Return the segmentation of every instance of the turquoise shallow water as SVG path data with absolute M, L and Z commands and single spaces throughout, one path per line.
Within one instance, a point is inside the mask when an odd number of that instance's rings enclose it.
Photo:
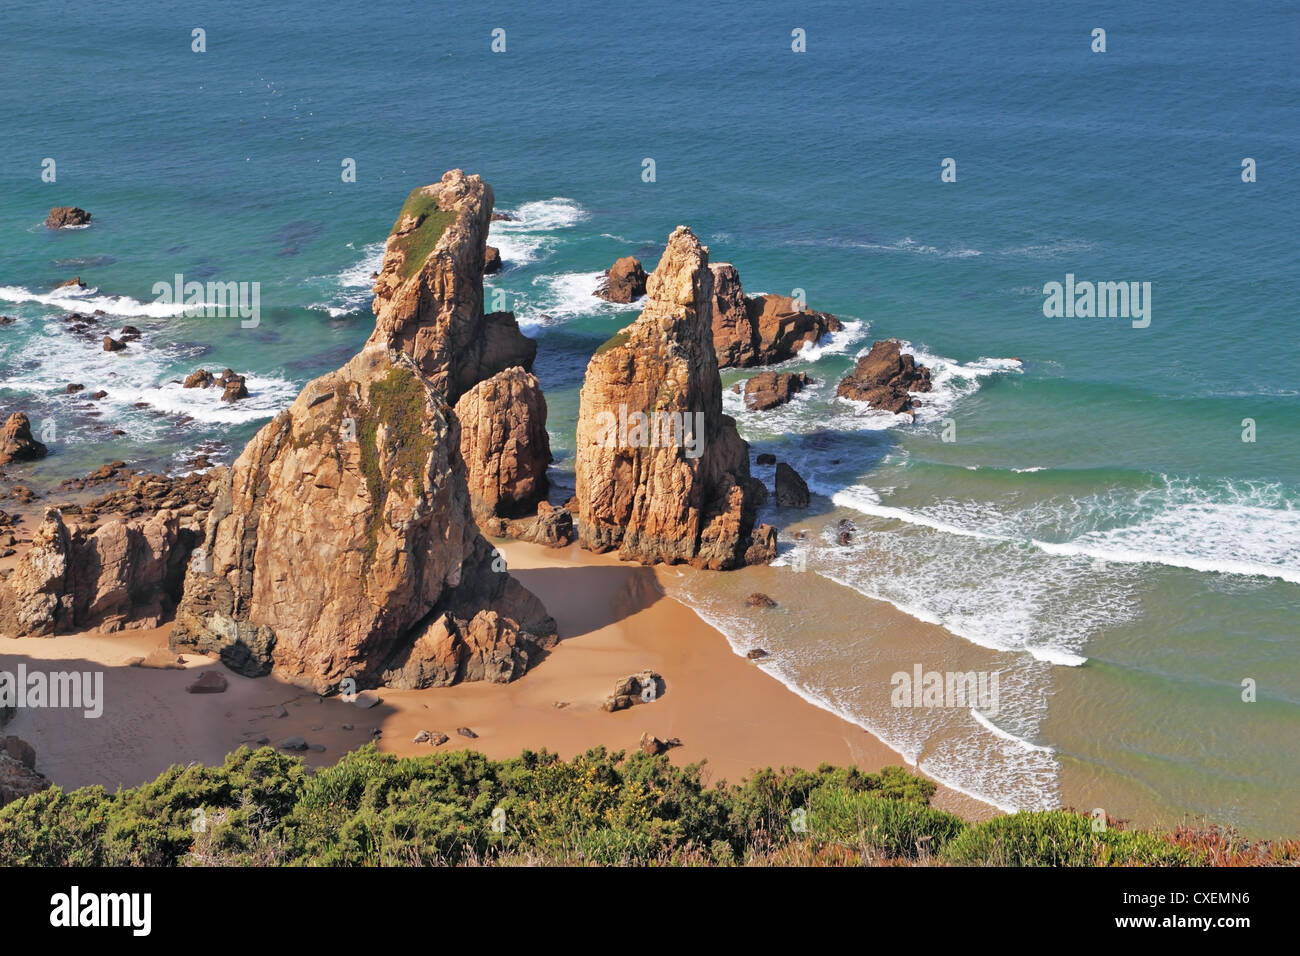
M 1285 3 L 1181 5 L 853 5 L 660 4 L 617 19 L 580 4 L 323 8 L 294 2 L 155 5 L 10 4 L 0 34 L 0 129 L 11 155 L 0 171 L 0 312 L 17 320 L 0 331 L 0 405 L 53 429 L 52 456 L 22 476 L 54 481 L 118 457 L 154 469 L 206 441 L 227 458 L 309 379 L 340 364 L 369 334 L 368 278 L 403 196 L 453 165 L 482 173 L 520 222 L 493 227 L 507 270 L 490 281 L 537 339 L 561 486 L 569 482 L 578 386 L 590 351 L 637 313 L 592 298 L 598 273 L 620 254 L 653 262 L 672 227 L 690 223 L 718 259 L 737 263 L 748 292 L 806 290 L 810 304 L 846 319 L 847 331 L 795 363 L 820 383 L 786 409 L 758 416 L 726 397 L 747 439 L 796 463 L 817 493 L 808 526 L 805 561 L 832 595 L 821 634 L 764 636 L 786 654 L 789 683 L 871 728 L 937 776 L 1007 807 L 1069 802 L 1158 817 L 1200 812 L 1262 833 L 1299 830 L 1300 348 L 1293 330 L 1296 295 L 1297 13 Z M 891 711 L 879 684 L 844 677 L 873 653 L 883 671 L 911 668 L 915 656 L 833 627 L 853 593 L 887 601 L 948 631 L 951 641 L 926 649 L 927 668 L 973 659 L 1004 672 L 1004 705 L 992 729 L 967 712 L 932 720 Z M 913 425 L 836 401 L 833 385 L 874 338 L 901 336 L 934 369 L 937 387 Z M 1153 283 L 1151 327 L 1110 319 L 1045 319 L 1042 286 L 1066 277 Z M 261 283 L 262 322 L 175 316 L 153 302 L 152 286 L 180 272 L 188 279 Z M 102 307 L 108 327 L 139 326 L 143 343 L 115 356 L 66 332 L 61 315 Z M 253 397 L 233 409 L 176 383 L 198 365 L 247 372 Z M 71 203 L 95 213 L 91 229 L 52 235 L 39 225 L 50 205 Z M 725 627 L 740 628 L 724 583 L 695 595 Z M 91 287 L 77 302 L 50 295 L 51 286 L 77 274 Z M 110 392 L 97 408 L 61 393 L 70 381 Z M 849 550 L 822 532 L 844 517 L 862 532 Z M 1108 29 L 1107 53 L 1089 52 L 1092 27 Z M 1258 703 L 1239 701 L 1244 677 L 1259 681 Z M 957 159 L 957 183 L 940 183 L 942 158 Z M 808 53 L 789 51 L 793 28 L 807 30 Z M 1258 183 L 1240 181 L 1245 156 L 1258 161 Z M 193 28 L 207 30 L 207 53 L 190 52 Z M 494 27 L 507 30 L 506 53 L 489 51 Z M 57 161 L 57 183 L 41 182 L 44 158 Z M 357 182 L 340 180 L 343 159 L 356 160 Z M 80 24 L 51 43 L 50 22 Z M 641 181 L 644 158 L 656 160 L 656 182 Z M 1244 418 L 1256 421 L 1257 441 L 1241 441 Z

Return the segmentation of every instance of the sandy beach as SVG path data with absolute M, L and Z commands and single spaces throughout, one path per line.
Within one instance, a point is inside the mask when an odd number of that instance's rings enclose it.
M 319 748 L 302 754 L 310 765 L 326 765 L 380 733 L 379 748 L 402 756 L 430 752 L 430 745 L 411 742 L 420 730 L 440 731 L 452 738 L 439 749 L 474 748 L 496 759 L 517 755 L 523 748 L 554 751 L 567 758 L 595 746 L 633 750 L 644 732 L 683 742 L 668 753 L 676 764 L 706 761 L 707 777 L 737 782 L 757 767 L 855 765 L 870 771 L 905 761 L 863 729 L 801 699 L 754 663 L 734 653 L 723 635 L 664 592 L 659 576 L 673 571 L 630 564 L 570 547 L 561 550 L 510 541 L 500 545 L 510 570 L 542 599 L 559 624 L 560 642 L 530 673 L 507 685 L 474 683 L 417 691 L 377 691 L 382 702 L 366 710 L 338 699 L 324 700 L 271 678 L 245 679 L 210 659 L 185 654 L 185 668 L 165 671 L 126 663 L 166 644 L 168 628 L 5 640 L 0 645 L 0 667 L 11 671 L 22 661 L 30 668 L 104 670 L 104 717 L 89 720 L 76 710 L 20 710 L 5 730 L 34 744 L 40 770 L 59 786 L 135 787 L 174 763 L 218 763 L 234 748 L 266 738 L 276 746 L 298 735 Z M 666 688 L 659 699 L 615 714 L 599 707 L 618 679 L 646 668 L 662 674 Z M 987 805 L 941 786 L 934 804 L 972 819 L 993 813 Z M 229 680 L 223 694 L 193 695 L 184 690 L 203 669 L 216 669 Z M 459 726 L 474 730 L 476 740 L 457 735 Z

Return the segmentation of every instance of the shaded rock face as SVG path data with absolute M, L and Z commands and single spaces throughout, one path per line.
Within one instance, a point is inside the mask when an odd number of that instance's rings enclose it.
M 640 261 L 634 257 L 628 256 L 617 259 L 608 271 L 604 283 L 594 294 L 611 302 L 620 303 L 629 303 L 646 294 L 647 275 Z
M 824 334 L 842 329 L 840 321 L 833 315 L 804 308 L 792 298 L 774 295 L 748 296 L 744 294 L 739 275 L 734 265 L 727 263 L 716 263 L 711 266 L 714 282 L 712 325 L 713 339 L 718 367 L 746 367 L 781 363 L 793 357 L 806 345 L 815 344 Z
M 805 372 L 791 373 L 762 372 L 745 381 L 744 398 L 746 407 L 756 410 L 766 410 L 786 404 L 812 381 Z
M 67 207 L 52 207 L 45 222 L 46 228 L 57 229 L 72 226 L 79 226 L 88 225 L 93 217 L 86 210 L 73 206 Z
M 175 511 L 164 509 L 139 519 L 114 518 L 92 531 L 80 528 L 70 532 L 58 510 L 50 508 L 33 538 L 33 543 L 8 579 L 0 583 L 0 635 L 15 637 L 49 635 L 76 628 L 94 628 L 107 632 L 136 627 L 156 627 L 170 614 L 179 598 L 186 565 L 199 534 Z
M 576 540 L 576 530 L 571 512 L 567 508 L 551 506 L 547 501 L 539 501 L 535 515 L 513 520 L 498 518 L 481 523 L 486 533 L 556 548 L 566 546 Z
M 34 749 L 25 741 L 15 736 L 0 736 L 0 806 L 41 791 L 51 786 L 50 782 L 35 769 L 36 759 Z
M 515 365 L 531 371 L 537 344 L 522 334 L 511 312 L 484 314 L 482 280 L 486 259 L 486 243 L 493 202 L 493 190 L 477 176 L 451 169 L 438 183 L 411 192 L 387 240 L 383 264 L 375 282 L 373 306 L 377 323 L 367 345 L 379 345 L 412 357 L 423 376 L 453 405 L 462 394 L 477 383 Z
M 927 392 L 931 390 L 930 373 L 927 367 L 916 365 L 913 355 L 901 352 L 900 343 L 895 339 L 876 341 L 868 354 L 859 358 L 854 368 L 840 383 L 836 395 L 854 400 L 868 402 L 871 406 L 896 413 L 911 412 L 917 403 L 910 396 L 909 392 Z
M 461 426 L 460 451 L 466 465 L 468 486 L 475 518 L 481 522 L 496 517 L 515 518 L 533 512 L 545 498 L 548 488 L 546 469 L 552 459 L 546 425 L 546 403 L 537 378 L 520 367 L 514 367 L 475 385 L 456 402 L 455 411 Z
M 48 448 L 32 436 L 30 421 L 25 413 L 15 411 L 5 422 L 0 431 L 0 465 L 16 461 L 28 461 L 40 459 L 46 456 Z
M 485 251 L 484 275 L 494 274 L 500 271 L 503 265 L 499 249 L 491 246 L 486 246 Z
M 791 466 L 784 462 L 779 462 L 776 467 L 775 478 L 775 499 L 778 506 L 794 508 L 806 508 L 810 502 L 810 495 L 808 487 L 804 480 Z
M 459 426 L 435 386 L 406 354 L 371 344 L 341 369 L 311 382 L 291 406 L 256 434 L 232 468 L 209 517 L 202 548 L 192 560 L 169 646 L 216 654 L 233 669 L 250 676 L 268 673 L 321 694 L 338 690 L 346 677 L 362 688 L 383 683 L 419 688 L 466 679 L 504 680 L 521 674 L 556 638 L 555 626 L 538 600 L 507 574 L 493 569 L 493 552 L 474 524 L 459 448 Z
M 713 275 L 708 266 L 708 251 L 688 228 L 679 226 L 671 235 L 661 261 L 647 283 L 648 302 L 640 317 L 599 349 L 589 363 L 581 393 L 576 448 L 576 484 L 580 544 L 591 551 L 618 550 L 621 558 L 649 563 L 688 562 L 698 567 L 725 569 L 744 564 L 752 542 L 756 509 L 766 495 L 762 484 L 749 476 L 748 445 L 739 437 L 733 420 L 721 412 L 721 386 L 712 338 Z M 677 426 L 640 429 L 621 425 L 637 414 L 656 416 L 658 422 Z

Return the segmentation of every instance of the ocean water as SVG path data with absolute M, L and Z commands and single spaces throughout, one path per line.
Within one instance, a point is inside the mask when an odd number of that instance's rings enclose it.
M 14 3 L 0 13 L 0 133 L 9 150 L 0 172 L 0 315 L 0 408 L 23 408 L 50 438 L 51 457 L 10 476 L 44 485 L 122 457 L 143 468 L 176 468 L 199 445 L 226 460 L 306 382 L 350 357 L 370 331 L 369 278 L 404 195 L 455 165 L 482 174 L 518 221 L 493 225 L 506 269 L 488 283 L 537 340 L 560 487 L 570 485 L 578 390 L 590 352 L 638 312 L 591 296 L 603 268 L 627 253 L 653 265 L 671 228 L 688 223 L 753 292 L 805 290 L 810 306 L 840 315 L 847 329 L 789 364 L 818 382 L 783 410 L 751 414 L 729 390 L 726 403 L 752 446 L 795 463 L 816 494 L 809 511 L 766 516 L 785 527 L 782 562 L 761 577 L 789 612 L 761 617 L 736 613 L 745 577 L 683 575 L 683 589 L 741 648 L 761 639 L 791 689 L 863 725 L 938 779 L 1009 809 L 1066 804 L 1154 822 L 1200 815 L 1264 835 L 1300 831 L 1300 359 L 1296 157 L 1300 152 L 1299 13 L 1287 2 L 1102 4 L 652 4 L 620 18 L 583 3 L 465 5 L 157 4 Z M 875 338 L 900 336 L 935 375 L 915 423 L 836 399 L 835 384 Z M 997 672 L 998 711 L 892 708 L 889 675 L 914 668 Z M 1042 287 L 1069 274 L 1091 281 L 1151 282 L 1151 320 L 1044 317 Z M 152 292 L 179 272 L 186 280 L 260 283 L 261 322 L 181 316 Z M 231 407 L 178 381 L 198 366 L 246 373 L 252 397 Z M 62 315 L 101 309 L 104 332 L 134 324 L 144 337 L 120 354 L 68 332 Z M 40 224 L 52 204 L 89 208 L 92 227 L 53 235 Z M 935 627 L 923 641 L 870 615 L 877 600 Z M 98 403 L 63 393 L 72 382 L 109 392 Z M 841 519 L 858 528 L 848 548 L 834 543 Z M 956 159 L 957 182 L 941 183 L 941 160 Z M 1093 27 L 1107 30 L 1107 52 L 1091 52 Z M 1256 160 L 1258 182 L 1241 181 L 1244 157 Z M 793 29 L 806 30 L 807 53 L 791 51 Z M 191 51 L 194 29 L 206 30 L 206 53 Z M 87 291 L 51 290 L 77 274 Z M 1257 682 L 1257 701 L 1242 702 L 1244 679 Z M 506 51 L 490 50 L 495 28 L 505 29 Z M 78 23 L 51 40 L 50 23 Z

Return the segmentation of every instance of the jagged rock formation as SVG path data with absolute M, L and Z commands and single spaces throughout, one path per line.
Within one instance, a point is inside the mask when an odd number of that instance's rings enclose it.
M 31 545 L 7 580 L 0 582 L 0 635 L 13 637 L 48 635 L 76 628 L 96 628 L 107 633 L 125 628 L 158 626 L 171 612 L 179 598 L 187 560 L 199 535 L 194 520 L 167 508 L 138 519 L 115 518 L 92 530 L 80 526 L 70 531 L 58 509 L 48 509 Z
M 646 294 L 647 275 L 640 261 L 632 256 L 620 257 L 607 272 L 605 280 L 594 294 L 611 302 L 628 304 Z
M 477 384 L 463 394 L 454 408 L 461 425 L 460 450 L 466 464 L 468 485 L 475 517 L 481 523 L 495 517 L 516 518 L 533 512 L 545 498 L 548 488 L 546 469 L 552 459 L 546 424 L 547 411 L 545 399 L 536 377 L 520 367 L 514 367 Z
M 793 357 L 807 344 L 816 344 L 824 334 L 842 329 L 840 321 L 833 315 L 808 309 L 789 297 L 773 295 L 748 296 L 744 294 L 739 275 L 734 265 L 727 263 L 713 263 L 711 267 L 714 287 L 712 324 L 713 340 L 719 367 L 746 367 L 781 363 Z
M 499 249 L 492 246 L 486 246 L 485 251 L 485 257 L 484 274 L 487 275 L 498 273 L 502 268 L 503 264 Z
M 563 547 L 575 541 L 576 535 L 572 514 L 567 508 L 554 506 L 545 501 L 539 501 L 535 515 L 519 519 L 508 520 L 503 518 L 491 519 L 481 525 L 487 533 L 551 547 Z
M 899 340 L 890 339 L 875 342 L 868 354 L 859 358 L 853 370 L 842 380 L 837 389 L 837 395 L 854 400 L 868 402 L 871 406 L 895 413 L 911 412 L 917 403 L 910 396 L 909 392 L 927 392 L 931 390 L 930 371 L 924 366 L 917 365 L 913 355 L 901 352 Z
M 451 405 L 470 387 L 515 365 L 531 371 L 537 343 L 521 334 L 512 312 L 484 314 L 482 281 L 493 198 L 492 189 L 477 176 L 452 169 L 437 183 L 414 190 L 407 199 L 387 241 L 383 265 L 375 282 L 372 307 L 378 320 L 367 345 L 379 344 L 412 357 L 423 374 Z
M 45 457 L 48 451 L 46 446 L 34 438 L 31 431 L 30 421 L 24 412 L 14 412 L 0 428 L 0 465 L 15 461 L 29 461 Z
M 501 680 L 520 675 L 556 637 L 554 624 L 537 599 L 509 576 L 493 568 L 493 552 L 473 522 L 459 445 L 459 427 L 437 391 L 409 357 L 372 344 L 341 369 L 309 383 L 294 403 L 256 434 L 234 465 L 214 504 L 202 548 L 191 564 L 170 647 L 218 654 L 231 668 L 254 677 L 273 668 L 279 677 L 321 693 L 335 691 L 346 677 L 363 687 L 385 683 L 416 687 L 479 678 Z
M 708 266 L 708 251 L 687 227 L 680 226 L 671 235 L 661 261 L 647 283 L 647 305 L 638 319 L 602 346 L 589 362 L 580 400 L 576 455 L 579 542 L 597 553 L 618 549 L 622 558 L 648 562 L 688 562 L 699 567 L 725 570 L 762 556 L 763 547 L 753 551 L 754 541 L 767 542 L 767 531 L 754 532 L 755 512 L 767 494 L 761 483 L 749 476 L 748 446 L 738 435 L 733 420 L 721 412 L 721 386 L 712 338 L 713 275 Z M 651 415 L 650 428 L 636 428 L 636 416 Z
M 747 380 L 744 387 L 744 398 L 746 407 L 755 410 L 767 410 L 788 403 L 794 395 L 803 390 L 812 380 L 804 373 L 779 373 L 770 371 L 760 373 Z
M 342 368 L 309 383 L 293 404 L 257 433 L 229 471 L 188 574 L 170 647 L 218 654 L 231 668 L 251 676 L 268 672 L 322 694 L 333 692 L 348 678 L 358 686 L 424 687 L 477 679 L 504 681 L 521 675 L 556 639 L 555 624 L 537 599 L 510 576 L 474 523 L 461 445 L 461 423 L 448 404 L 465 397 L 475 456 L 482 463 L 512 428 L 478 421 L 518 388 L 527 388 L 535 344 L 521 336 L 511 315 L 483 316 L 481 273 L 493 192 L 478 178 L 453 169 L 438 184 L 413 191 L 394 227 L 375 286 L 376 327 L 365 348 Z M 478 488 L 525 495 L 522 466 L 500 469 L 477 472 Z M 533 454 L 533 423 L 544 402 L 518 417 Z M 477 393 L 474 387 L 508 368 L 506 375 Z
M 411 356 L 434 387 L 454 407 L 461 424 L 461 449 L 476 518 L 482 522 L 495 517 L 516 518 L 528 514 L 547 493 L 546 466 L 551 462 L 544 396 L 531 370 L 537 344 L 521 334 L 512 313 L 483 314 L 482 276 L 491 259 L 486 242 L 492 215 L 493 191 L 477 176 L 452 169 L 438 183 L 411 192 L 387 242 L 384 262 L 374 287 L 377 322 L 367 346 L 380 344 Z

